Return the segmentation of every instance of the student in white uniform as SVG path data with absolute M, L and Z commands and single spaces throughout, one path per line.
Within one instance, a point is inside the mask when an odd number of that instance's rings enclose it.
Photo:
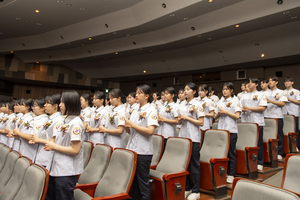
M 22 113 L 23 114 L 17 122 L 15 129 L 14 129 L 11 133 L 13 136 L 14 137 L 13 150 L 20 152 L 20 148 L 21 142 L 20 136 L 14 134 L 14 131 L 16 130 L 22 132 L 27 130 L 28 129 L 26 125 L 30 124 L 33 118 L 31 114 L 31 107 L 33 102 L 32 99 L 20 99 L 19 107 L 20 113 Z
M 242 96 L 243 95 L 247 93 L 246 88 L 246 84 L 248 83 L 245 82 L 241 84 L 241 90 L 243 91 L 237 94 L 237 98 L 240 100 Z
M 199 101 L 197 101 L 194 97 L 197 93 L 197 86 L 193 83 L 187 83 L 184 87 L 184 93 L 187 100 L 187 104 L 180 104 L 179 111 L 180 115 L 178 119 L 180 124 L 181 124 L 181 128 L 179 133 L 179 137 L 188 138 L 192 140 L 192 150 L 190 162 L 189 167 L 190 174 L 186 176 L 185 197 L 189 200 L 196 200 L 200 198 L 199 185 L 200 187 L 200 140 L 201 142 L 200 126 L 203 126 L 205 113 L 203 108 Z M 190 175 L 192 178 L 192 185 L 191 182 Z
M 12 123 L 14 116 L 15 118 L 14 107 L 14 102 L 7 102 L 6 105 L 6 109 L 5 107 L 6 113 L 9 115 L 4 119 L 3 120 L 2 119 L 0 132 L 1 136 L 1 142 L 6 145 L 10 147 L 11 149 L 13 142 L 13 138 L 9 137 L 7 137 L 7 135 L 9 131 L 10 124 Z
M 130 120 L 125 120 L 125 127 L 131 130 L 127 130 L 130 134 L 127 146 L 126 148 L 133 151 L 137 152 L 137 158 L 136 173 L 134 178 L 132 187 L 133 191 L 133 200 L 150 200 L 150 193 L 151 195 L 150 186 L 150 178 L 149 174 L 150 170 L 150 166 L 153 154 L 153 140 L 152 135 L 155 129 L 158 125 L 158 118 L 156 109 L 150 105 L 151 93 L 151 88 L 147 85 L 141 85 L 136 88 L 136 96 L 137 102 L 140 106 L 139 109 L 133 111 L 131 115 Z
M 81 109 L 80 102 L 80 97 L 76 91 L 72 90 L 61 93 L 61 102 L 59 105 L 62 114 L 66 116 L 64 123 L 61 127 L 61 131 L 56 134 L 55 143 L 50 140 L 45 144 L 45 150 L 50 150 L 54 151 L 52 161 L 48 168 L 49 168 L 49 183 L 46 198 L 46 200 L 60 200 L 65 199 L 70 200 L 74 200 L 74 190 L 78 177 L 83 171 L 83 153 L 84 137 L 82 133 L 84 128 L 82 121 L 79 117 Z
M 167 106 L 163 109 L 160 110 L 158 117 L 159 126 L 157 134 L 163 136 L 164 138 L 164 147 L 166 147 L 166 145 L 168 137 L 174 137 L 175 135 L 176 130 L 176 126 L 178 123 L 179 112 L 179 108 L 178 104 L 175 104 L 173 100 L 176 92 L 174 88 L 172 87 L 167 87 L 164 92 L 165 96 L 164 97 L 167 103 Z
M 178 96 L 179 100 L 178 105 L 185 104 L 186 104 L 186 98 L 184 94 L 184 89 L 179 89 L 178 94 Z
M 269 84 L 270 90 L 266 91 L 265 94 L 268 104 L 265 115 L 266 118 L 276 118 L 278 121 L 278 140 L 279 138 L 278 147 L 278 159 L 282 159 L 283 151 L 284 138 L 283 129 L 283 113 L 282 109 L 288 100 L 286 94 L 284 94 L 284 91 L 277 88 L 278 81 L 278 77 L 272 75 L 269 79 Z
M 38 146 L 37 144 L 31 144 L 28 142 L 32 139 L 32 134 L 36 134 L 42 129 L 43 125 L 47 122 L 48 118 L 44 111 L 45 99 L 43 98 L 38 98 L 33 101 L 32 107 L 34 115 L 33 119 L 29 122 L 27 121 L 23 122 L 23 128 L 21 129 L 16 128 L 13 132 L 16 135 L 20 136 L 21 139 L 20 150 L 21 155 L 25 156 L 29 158 L 33 161 L 34 161 Z
M 264 116 L 264 111 L 266 110 L 267 106 L 267 101 L 265 95 L 262 93 L 257 91 L 258 83 L 259 85 L 259 80 L 256 78 L 249 78 L 248 83 L 247 85 L 249 89 L 249 93 L 243 95 L 240 101 L 240 104 L 242 108 L 243 113 L 247 116 L 245 121 L 241 121 L 244 122 L 248 122 L 257 123 L 259 126 L 259 130 L 258 147 L 260 148 L 258 151 L 258 170 L 263 170 L 264 158 L 263 137 L 263 126 L 265 125 Z
M 105 93 L 101 92 L 102 91 L 97 91 L 94 95 L 93 100 L 93 104 L 96 108 L 96 109 L 92 114 L 90 119 L 89 124 L 86 130 L 86 133 L 89 134 L 89 141 L 93 142 L 94 145 L 98 144 L 96 143 L 104 144 L 104 133 L 100 133 L 99 131 L 99 127 L 105 125 L 105 123 L 107 116 L 108 112 L 103 105 L 104 105 L 105 101 Z
M 81 112 L 79 116 L 83 122 L 84 126 L 85 129 L 86 129 L 90 120 L 92 111 L 91 105 L 92 106 L 91 98 L 89 94 L 82 94 L 80 98 L 81 106 Z M 84 134 L 85 138 L 85 140 L 89 140 L 88 136 L 89 135 L 85 133 L 85 130 L 84 131 L 82 134 Z
M 230 160 L 228 164 L 227 179 L 227 183 L 232 183 L 234 178 L 236 166 L 236 144 L 238 135 L 237 120 L 239 119 L 241 111 L 242 111 L 240 105 L 239 101 L 237 98 L 233 98 L 234 94 L 234 87 L 232 83 L 231 82 L 227 82 L 225 83 L 224 83 L 222 91 L 223 91 L 223 100 L 220 100 L 217 105 L 216 115 L 215 118 L 218 119 L 219 117 L 218 128 L 219 129 L 228 130 L 230 133 L 230 146 L 228 154 L 228 156 Z
M 6 103 L 3 103 L 1 109 L 1 110 L 3 113 L 2 117 L 0 121 L 0 129 L 4 129 L 3 130 L 5 129 L 5 124 L 7 123 L 5 123 L 8 119 L 7 120 L 8 115 L 7 111 L 8 112 L 6 105 L 7 105 L 7 101 Z M 0 142 L 6 145 L 7 145 L 7 138 L 4 134 L 4 131 L 3 134 L 0 134 Z
M 45 106 L 44 104 L 45 111 L 49 116 L 47 122 L 43 124 L 43 128 L 36 134 L 33 134 L 31 139 L 29 142 L 33 144 L 38 144 L 38 149 L 36 155 L 35 161 L 34 162 L 45 167 L 46 168 L 48 167 L 52 159 L 54 151 L 45 151 L 44 146 L 45 148 L 45 145 L 49 139 L 55 142 L 55 138 L 57 134 L 61 132 L 61 127 L 63 123 L 64 119 L 59 110 L 59 107 L 61 95 L 59 94 L 51 94 L 53 95 L 46 96 L 45 99 Z
M 125 148 L 125 143 L 126 131 L 124 127 L 125 127 L 125 110 L 122 105 L 121 99 L 123 95 L 120 89 L 112 89 L 109 93 L 109 97 L 111 106 L 113 106 L 113 109 L 109 112 L 107 117 L 105 121 L 105 126 L 103 126 L 103 125 L 99 127 L 99 131 L 100 133 L 104 133 L 104 138 L 105 144 L 112 146 L 114 149 L 117 148 Z
M 158 92 L 154 92 L 152 96 L 153 96 L 153 100 L 151 104 L 154 106 L 155 106 L 156 109 L 159 114 L 159 111 L 162 105 L 160 101 L 159 100 L 159 93 Z
M 5 114 L 3 110 L 4 109 L 4 105 L 5 105 L 3 101 L 0 103 L 0 124 L 2 121 L 2 119 Z
M 209 94 L 208 98 L 212 100 L 215 104 L 217 104 L 219 100 L 219 97 L 214 94 L 215 92 L 215 88 L 211 87 L 209 87 Z
M 105 108 L 109 113 L 113 108 L 113 107 L 110 103 L 110 102 L 109 98 L 106 98 L 105 103 Z
M 288 77 L 284 79 L 284 83 L 286 88 L 284 91 L 287 97 L 288 101 L 289 102 L 286 102 L 284 107 L 286 111 L 286 113 L 290 115 L 294 115 L 296 118 L 296 123 L 297 141 L 297 145 L 298 149 L 300 149 L 299 140 L 299 123 L 300 99 L 300 94 L 299 90 L 293 88 L 294 80 L 292 77 Z
M 131 115 L 133 111 L 138 109 L 139 107 L 139 103 L 136 103 L 136 97 L 135 99 L 136 93 L 134 92 L 130 92 L 132 93 L 129 93 L 127 100 L 127 101 L 129 105 L 127 108 L 126 113 L 126 117 L 129 118 L 130 118 Z
M 209 92 L 209 87 L 205 84 L 203 84 L 199 86 L 198 95 L 199 93 L 199 101 L 203 108 L 205 113 L 204 122 L 203 126 L 200 126 L 200 128 L 203 132 L 204 134 L 205 130 L 212 128 L 212 123 L 215 113 L 215 106 L 214 102 L 210 99 L 208 98 Z M 203 140 L 205 138 L 202 138 L 202 142 Z

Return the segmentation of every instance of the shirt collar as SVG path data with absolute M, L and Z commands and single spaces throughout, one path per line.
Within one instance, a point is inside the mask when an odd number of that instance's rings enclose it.
M 29 112 L 24 115 L 20 117 L 23 119 L 24 119 L 28 117 L 29 116 L 31 116 L 31 113 Z
M 84 112 L 90 109 L 90 107 L 87 107 L 82 110 Z
M 205 97 L 201 99 L 201 97 L 199 97 L 199 100 L 202 101 L 206 101 L 208 99 L 206 95 Z
M 61 112 L 57 112 L 49 116 L 50 121 L 51 120 L 55 118 L 56 118 L 56 117 L 61 115 Z
M 187 105 L 191 105 L 197 100 L 195 98 L 193 99 L 189 102 L 187 102 Z
M 45 114 L 40 114 L 42 115 L 34 116 L 34 120 L 38 120 L 43 118 L 47 118 L 47 115 Z
M 68 116 L 65 118 L 65 123 L 69 123 L 71 121 L 76 117 L 78 116 L 72 115 Z
M 115 112 L 119 111 L 122 107 L 123 105 L 122 104 L 118 106 L 113 108 L 112 111 Z
M 97 113 L 101 111 L 104 107 L 105 106 L 102 106 L 98 108 L 94 111 Z
M 146 104 L 138 109 L 140 110 L 138 111 L 143 111 L 147 109 L 150 105 L 148 102 L 147 104 Z
M 169 106 L 167 105 L 171 106 L 175 104 L 176 103 L 172 102 L 169 104 L 166 105 Z
M 229 102 L 234 98 L 230 97 L 226 99 L 224 97 L 224 102 Z

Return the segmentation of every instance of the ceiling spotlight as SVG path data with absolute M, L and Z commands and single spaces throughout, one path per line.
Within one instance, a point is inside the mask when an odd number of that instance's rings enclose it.
M 87 39 L 91 41 L 92 39 L 93 38 L 89 38 Z
M 108 24 L 105 24 L 105 27 L 108 28 L 109 27 Z
M 37 26 L 43 25 L 40 23 L 36 23 Z
M 10 51 L 10 53 L 13 53 L 13 51 Z
M 259 46 L 259 43 L 255 43 L 255 46 Z
M 143 73 L 146 73 L 146 70 L 144 70 Z
M 208 2 L 213 2 L 213 0 L 209 0 Z
M 36 64 L 39 64 L 39 62 L 36 62 Z
M 35 10 L 36 14 L 37 13 L 41 12 L 39 10 Z
M 118 53 L 119 52 L 115 52 L 116 56 Z
M 283 0 L 278 0 L 277 3 L 277 4 L 281 5 L 283 2 Z
M 166 4 L 164 2 L 162 5 L 163 8 L 166 8 Z
M 261 57 L 265 57 L 265 55 L 263 54 L 261 54 Z
M 80 8 L 79 10 L 84 11 L 85 9 L 84 8 Z
M 237 28 L 240 26 L 238 24 L 234 26 Z

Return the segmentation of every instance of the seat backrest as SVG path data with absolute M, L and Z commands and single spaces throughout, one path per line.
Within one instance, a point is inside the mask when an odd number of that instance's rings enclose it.
M 263 140 L 264 142 L 268 142 L 269 139 L 277 139 L 278 131 L 278 120 L 273 118 L 269 118 L 265 119 L 265 126 L 263 128 Z
M 130 134 L 129 136 L 129 133 L 126 132 L 125 143 L 126 147 L 127 146 L 129 138 Z
M 45 197 L 48 185 L 49 177 L 49 171 L 44 168 L 36 164 L 33 164 L 27 168 L 22 184 L 17 194 L 14 199 L 15 200 L 43 200 Z
M 167 142 L 166 145 L 163 156 L 157 166 L 156 170 L 165 173 L 173 173 L 187 170 L 187 168 L 189 164 L 191 154 L 192 142 L 190 139 L 184 138 L 180 138 L 170 137 Z
M 0 174 L 0 192 L 2 192 L 2 190 L 5 186 L 11 177 L 12 175 L 15 164 L 17 161 L 21 156 L 18 152 L 14 151 L 10 151 L 8 155 L 4 166 L 3 169 Z
M 256 147 L 258 143 L 259 126 L 255 123 L 250 123 L 244 122 L 246 123 L 239 123 L 237 124 L 238 128 L 238 137 L 236 147 L 237 150 L 245 150 L 245 147 Z
M 299 180 L 300 174 L 300 167 L 299 169 L 300 163 L 300 155 L 293 155 L 288 158 L 286 156 L 286 163 L 285 165 L 283 178 L 282 185 L 283 188 L 286 189 L 290 190 L 297 193 L 300 193 L 300 186 L 299 188 L 300 182 L 300 178 Z
M 93 143 L 88 141 L 84 141 L 84 149 L 83 154 L 84 164 L 84 168 L 86 167 L 90 159 L 92 151 L 93 151 L 94 144 Z
M 299 200 L 300 198 L 296 195 L 284 189 L 283 189 L 273 186 L 261 183 L 249 180 L 246 180 L 242 179 L 244 180 L 239 180 L 236 184 L 233 191 L 232 198 L 231 200 L 260 200 L 264 200 L 268 199 L 273 200 L 281 200 L 285 199 L 292 200 Z
M 137 156 L 136 152 L 131 151 L 125 149 L 117 148 L 113 151 L 109 165 L 102 178 L 96 188 L 94 197 L 100 197 L 113 195 L 121 193 L 126 193 L 128 194 L 134 177 L 136 168 Z
M 155 129 L 153 134 L 157 134 L 158 132 L 158 127 L 156 128 Z
M 230 141 L 230 134 L 228 131 L 224 130 L 217 130 L 211 129 L 213 130 L 207 130 L 205 133 L 204 139 L 201 150 L 200 151 L 200 161 L 205 162 L 209 162 L 210 158 L 226 158 L 228 153 Z
M 24 157 L 18 159 L 14 167 L 13 172 L 11 177 L 5 186 L 1 191 L 0 196 L 0 200 L 13 200 L 21 186 L 25 173 L 27 169 L 31 164 L 31 161 L 28 159 Z
M 218 129 L 218 122 L 216 122 L 212 124 L 212 129 Z
M 174 137 L 178 137 L 180 130 L 180 128 L 176 128 Z
M 6 146 L 2 143 L 0 143 L 0 148 L 4 146 Z
M 296 119 L 294 115 L 284 115 L 283 122 L 283 131 L 284 135 L 288 135 L 289 132 L 295 132 L 296 126 Z
M 163 150 L 164 144 L 164 137 L 160 135 L 153 135 L 153 154 L 152 158 L 151 165 L 155 165 L 158 164 L 158 163 L 161 158 Z
M 113 149 L 111 146 L 103 144 L 97 144 L 94 148 L 89 162 L 80 177 L 79 176 L 78 184 L 83 184 L 95 182 L 100 181 L 104 173 L 107 168 Z
M 6 146 L 2 146 L 1 148 L 0 146 L 0 172 L 1 172 L 4 166 L 8 155 L 11 150 L 10 148 Z

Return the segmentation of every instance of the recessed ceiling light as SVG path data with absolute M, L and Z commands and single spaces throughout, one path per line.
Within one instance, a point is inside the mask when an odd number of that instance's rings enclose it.
M 16 18 L 16 20 L 21 20 L 21 18 Z
M 10 51 L 10 53 L 13 53 L 13 51 Z
M 66 4 L 66 6 L 72 6 L 72 4 Z
M 113 32 L 112 34 L 116 35 L 117 33 L 118 32 Z
M 41 26 L 43 24 L 39 23 L 36 23 L 37 26 Z
M 174 14 L 170 14 L 170 17 L 174 17 L 176 15 Z
M 39 64 L 39 62 L 36 62 L 36 64 Z
M 80 8 L 79 10 L 84 11 L 85 9 L 84 8 Z
M 116 56 L 118 53 L 119 52 L 115 52 Z
M 91 41 L 92 39 L 93 38 L 89 38 L 87 39 Z
M 35 10 L 36 14 L 37 13 L 41 12 L 39 10 Z
M 240 26 L 238 24 L 234 26 L 237 28 Z
M 261 54 L 261 57 L 265 57 L 265 55 L 263 54 Z
M 213 2 L 213 0 L 209 0 L 208 2 Z
M 57 3 L 63 3 L 63 1 L 60 1 L 58 0 Z
M 146 73 L 146 70 L 144 70 L 143 73 Z

